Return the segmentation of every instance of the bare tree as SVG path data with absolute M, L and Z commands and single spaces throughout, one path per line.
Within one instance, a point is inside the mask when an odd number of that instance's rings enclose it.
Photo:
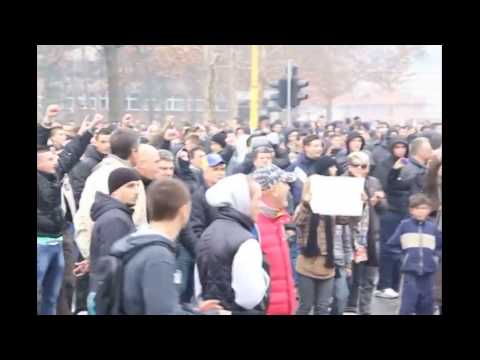
M 103 50 L 105 58 L 105 62 L 107 71 L 108 96 L 109 100 L 109 117 L 110 121 L 120 121 L 120 118 L 122 110 L 122 102 L 121 89 L 119 83 L 120 83 L 118 51 L 121 46 L 117 45 L 103 45 Z

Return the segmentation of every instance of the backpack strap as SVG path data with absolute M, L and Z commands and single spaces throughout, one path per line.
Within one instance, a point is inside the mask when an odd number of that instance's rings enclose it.
M 121 267 L 119 273 L 118 286 L 115 292 L 116 292 L 115 297 L 120 300 L 115 302 L 114 310 L 112 311 L 114 315 L 123 315 L 127 313 L 124 311 L 123 302 L 123 291 L 124 283 L 125 267 L 128 262 L 139 252 L 143 249 L 152 246 L 159 246 L 164 247 L 170 250 L 170 251 L 174 251 L 174 248 L 172 246 L 160 241 L 156 241 L 141 245 L 134 248 L 129 251 L 121 256 L 118 256 L 121 262 Z

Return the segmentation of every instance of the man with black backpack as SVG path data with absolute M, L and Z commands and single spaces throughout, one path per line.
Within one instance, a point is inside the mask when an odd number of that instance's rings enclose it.
M 110 251 L 110 255 L 101 259 L 98 267 L 99 273 L 99 284 L 96 296 L 96 311 L 98 315 L 188 315 L 214 312 L 218 315 L 218 310 L 222 310 L 218 300 L 207 300 L 201 303 L 196 307 L 179 305 L 179 292 L 176 287 L 180 282 L 176 268 L 175 254 L 176 244 L 176 239 L 180 231 L 188 222 L 191 208 L 191 203 L 189 191 L 180 181 L 172 179 L 152 182 L 147 191 L 147 206 L 149 217 L 149 226 L 115 242 Z
M 90 315 L 95 314 L 94 300 L 98 283 L 97 279 L 99 259 L 108 254 L 114 242 L 135 231 L 135 226 L 132 217 L 133 211 L 139 192 L 139 182 L 142 180 L 136 170 L 127 168 L 117 168 L 109 176 L 108 181 L 109 195 L 97 191 L 94 203 L 91 210 L 91 219 L 95 222 L 92 233 L 92 237 L 90 247 L 90 264 L 91 268 L 90 277 L 90 292 L 87 301 Z

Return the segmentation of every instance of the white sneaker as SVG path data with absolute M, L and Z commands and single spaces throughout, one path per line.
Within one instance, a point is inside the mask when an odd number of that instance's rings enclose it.
M 78 315 L 88 315 L 88 312 L 86 311 L 81 311 L 76 314 Z
M 399 295 L 397 292 L 390 288 L 387 289 L 374 291 L 375 296 L 377 297 L 389 299 L 395 299 L 399 297 Z

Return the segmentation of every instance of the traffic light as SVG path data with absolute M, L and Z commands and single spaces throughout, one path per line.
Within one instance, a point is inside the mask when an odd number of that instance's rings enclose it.
M 287 106 L 287 79 L 283 78 L 282 79 L 270 83 L 270 87 L 271 87 L 276 90 L 276 93 L 270 95 L 268 100 L 275 102 L 281 109 L 285 109 Z
M 291 104 L 292 108 L 297 107 L 300 103 L 302 101 L 307 99 L 308 98 L 308 94 L 302 91 L 302 89 L 308 87 L 309 83 L 309 82 L 305 80 L 301 80 L 297 78 L 293 78 L 292 81 L 292 99 Z

